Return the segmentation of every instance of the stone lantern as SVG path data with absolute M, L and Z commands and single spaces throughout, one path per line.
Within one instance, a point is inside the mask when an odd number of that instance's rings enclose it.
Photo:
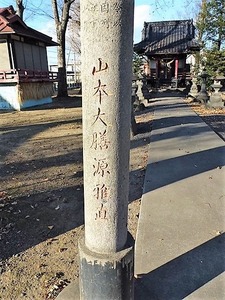
M 137 91 L 137 95 L 140 102 L 144 100 L 144 96 L 142 90 L 143 85 L 143 81 L 142 78 L 139 78 L 136 83 L 137 83 L 137 87 L 138 87 Z
M 197 79 L 194 68 L 192 65 L 191 71 L 192 77 L 191 81 L 192 83 L 191 88 L 189 92 L 189 96 L 192 96 L 190 97 L 196 98 L 196 97 L 198 93 L 197 83 Z
M 137 88 L 137 83 L 136 82 L 138 78 L 136 75 L 133 75 L 132 82 L 132 97 L 135 97 L 136 96 Z
M 134 75 L 132 79 L 132 106 L 136 107 L 139 106 L 140 103 L 139 100 L 137 93 L 138 87 L 137 80 L 138 82 L 138 77 Z
M 204 68 L 200 76 L 200 77 L 202 81 L 201 85 L 201 89 L 196 98 L 196 99 L 202 103 L 206 104 L 209 98 L 209 96 L 206 90 L 206 81 L 209 76 Z
M 225 77 L 223 75 L 219 75 L 219 74 L 214 78 L 214 82 L 211 86 L 213 89 L 214 90 L 211 95 L 208 104 L 209 107 L 213 107 L 217 108 L 218 107 L 222 107 L 224 106 L 224 102 L 222 100 L 222 96 L 220 92 L 220 90 L 222 87 L 221 81 L 225 79 Z
M 137 80 L 136 81 L 137 89 L 136 94 L 136 98 L 137 98 L 135 102 L 138 103 L 138 109 L 141 110 L 147 105 L 148 101 L 145 97 L 144 93 L 143 92 L 143 86 L 145 89 L 146 85 L 145 87 L 143 80 L 144 82 L 144 78 L 143 76 L 139 76 Z

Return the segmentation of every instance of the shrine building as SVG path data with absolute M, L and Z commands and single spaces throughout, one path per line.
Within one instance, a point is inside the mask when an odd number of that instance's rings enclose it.
M 58 46 L 50 37 L 27 26 L 23 21 L 16 13 L 12 6 L 5 8 L 0 8 L 0 92 L 0 109 L 12 109 L 19 110 L 28 107 L 52 102 L 53 88 L 53 82 L 57 80 L 57 73 L 51 72 L 48 71 L 47 49 L 48 46 Z
M 150 82 L 153 82 L 159 86 L 166 85 L 171 85 L 172 83 L 179 84 L 184 84 L 186 79 L 190 76 L 190 67 L 193 62 L 193 55 L 200 50 L 200 46 L 195 40 L 195 28 L 193 24 L 193 20 L 178 20 L 174 21 L 144 22 L 144 27 L 142 31 L 142 41 L 134 45 L 134 50 L 137 54 L 145 56 L 147 61 L 144 66 L 144 72 Z M 189 62 L 191 58 L 192 62 Z

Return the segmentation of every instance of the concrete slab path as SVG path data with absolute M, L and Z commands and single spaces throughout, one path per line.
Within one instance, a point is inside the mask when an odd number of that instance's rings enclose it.
M 201 118 L 196 115 L 180 96 L 163 98 L 152 99 L 152 103 L 155 107 L 153 127 L 149 149 L 149 159 L 146 174 L 137 234 L 135 254 L 135 272 L 137 279 L 135 285 L 135 300 L 145 300 L 150 299 L 169 300 L 188 299 L 220 300 L 225 299 L 225 154 L 225 142 L 203 122 Z

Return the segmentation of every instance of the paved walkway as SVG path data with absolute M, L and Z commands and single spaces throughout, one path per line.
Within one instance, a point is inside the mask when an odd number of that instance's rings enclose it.
M 138 278 L 135 285 L 135 300 L 177 300 L 181 299 L 208 300 L 220 300 L 225 299 L 225 155 L 225 144 L 184 102 L 181 97 L 152 99 L 155 106 L 155 113 L 149 149 L 149 159 L 146 174 L 137 234 L 135 260 L 135 272 Z

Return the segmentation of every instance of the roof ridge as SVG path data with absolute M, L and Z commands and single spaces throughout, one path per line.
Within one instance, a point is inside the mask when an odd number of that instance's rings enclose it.
M 145 20 L 144 24 L 152 24 L 159 23 L 163 25 L 163 24 L 168 23 L 180 23 L 189 22 L 193 22 L 193 19 L 186 19 L 182 20 L 173 20 L 157 21 L 152 21 L 146 22 Z
M 41 42 L 43 42 L 50 46 L 54 46 L 58 45 L 56 42 L 52 41 L 52 37 L 49 36 L 41 32 L 26 25 L 26 23 L 17 15 L 15 10 L 14 10 L 13 6 L 10 6 L 6 8 L 0 8 L 0 34 L 17 34 L 23 36 L 24 36 L 35 39 Z

